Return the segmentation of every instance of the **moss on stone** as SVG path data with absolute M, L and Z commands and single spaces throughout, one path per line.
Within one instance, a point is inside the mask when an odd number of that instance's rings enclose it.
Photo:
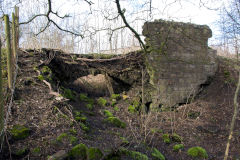
M 75 146 L 70 150 L 68 154 L 70 158 L 71 157 L 72 158 L 85 160 L 87 157 L 87 151 L 88 149 L 86 145 L 81 143 L 82 144 L 79 144 Z
M 173 151 L 178 152 L 184 148 L 184 145 L 182 144 L 177 144 L 173 146 Z
M 31 151 L 35 154 L 41 153 L 39 152 L 41 151 L 40 147 L 37 147 L 35 148 Z
M 128 142 L 127 138 L 123 137 L 120 137 L 120 139 L 121 139 L 123 144 L 129 144 L 129 140 Z
M 111 106 L 114 107 L 117 103 L 117 102 L 114 98 L 111 103 Z
M 21 157 L 25 155 L 28 151 L 28 148 L 27 147 L 23 147 L 23 148 L 17 150 L 14 154 L 19 157 Z
M 111 96 L 111 100 L 115 99 L 116 100 L 120 100 L 121 98 L 120 94 L 112 94 Z
M 47 66 L 43 66 L 41 70 L 43 74 L 51 74 L 52 73 L 51 69 Z
M 27 138 L 30 134 L 30 129 L 24 126 L 18 125 L 14 125 L 12 129 L 11 128 L 10 132 L 13 137 L 13 139 L 17 140 L 21 140 Z
M 153 148 L 152 156 L 153 156 L 155 160 L 165 160 L 165 156 L 158 150 L 155 148 Z
M 108 110 L 104 110 L 104 115 L 107 117 L 114 117 L 112 113 Z
M 27 154 L 28 150 L 25 146 L 23 149 L 20 149 L 16 151 L 17 152 L 13 154 L 17 155 L 15 156 L 22 157 L 26 154 Z
M 105 119 L 105 122 L 112 124 L 117 127 L 121 128 L 125 128 L 126 127 L 126 123 L 123 122 L 119 119 L 115 117 L 107 117 L 109 118 Z
M 135 107 L 133 105 L 129 105 L 128 110 L 130 113 L 135 113 L 136 111 Z
M 100 97 L 97 102 L 98 102 L 98 103 L 100 106 L 105 107 L 107 104 L 107 100 L 101 97 Z
M 38 79 L 42 81 L 44 80 L 44 79 L 43 75 L 38 75 Z
M 150 129 L 151 133 L 155 134 L 156 133 L 163 133 L 163 130 L 161 129 L 156 128 L 152 128 Z
M 115 111 L 119 111 L 119 109 L 116 105 L 114 108 Z
M 174 132 L 171 136 L 171 138 L 173 142 L 177 142 L 181 143 L 183 139 L 182 137 L 175 133 Z
M 162 136 L 164 143 L 169 144 L 171 143 L 170 135 L 168 134 L 163 134 Z
M 74 136 L 70 135 L 69 138 L 71 144 L 76 144 L 78 141 L 78 139 Z
M 103 156 L 103 154 L 100 149 L 96 148 L 89 148 L 87 151 L 87 160 L 100 160 Z
M 136 151 L 132 151 L 128 150 L 125 148 L 120 148 L 119 151 L 121 155 L 125 155 L 130 157 L 134 160 L 148 160 L 148 159 L 147 155 L 144 154 Z
M 76 116 L 75 119 L 76 121 L 85 123 L 87 119 L 87 117 L 85 116 Z
M 93 110 L 93 104 L 89 103 L 87 105 L 86 103 L 86 107 L 90 110 Z
M 77 131 L 73 128 L 69 130 L 70 134 L 75 135 L 77 135 Z
M 88 128 L 84 123 L 80 123 L 80 126 L 83 131 L 88 132 L 89 132 L 90 128 L 89 130 L 89 126 Z
M 86 94 L 81 93 L 79 96 L 79 100 L 85 102 L 87 102 L 89 98 L 88 97 Z
M 195 147 L 189 148 L 187 152 L 187 154 L 193 158 L 200 158 L 204 159 L 208 158 L 208 155 L 205 149 L 201 147 L 197 146 Z
M 61 133 L 56 139 L 58 142 L 62 142 L 64 138 L 67 138 L 68 136 L 68 134 L 66 133 Z
M 65 88 L 63 88 L 63 97 L 64 97 L 71 100 L 75 100 L 75 98 L 74 94 L 71 89 Z

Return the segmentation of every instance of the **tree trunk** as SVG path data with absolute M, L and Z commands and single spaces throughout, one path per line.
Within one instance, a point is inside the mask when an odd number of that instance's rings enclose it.
M 10 16 L 6 15 L 4 16 L 5 26 L 6 41 L 7 43 L 7 60 L 8 76 L 8 85 L 11 90 L 12 88 L 12 57 L 11 48 L 10 33 L 9 17 Z
M 1 38 L 0 41 L 0 144 L 3 140 L 4 124 L 4 112 L 3 97 L 3 91 L 2 87 L 3 89 L 2 80 L 2 66 L 1 62 L 2 64 L 1 57 Z
M 16 31 L 15 29 L 16 37 L 16 46 L 18 50 L 19 47 L 19 31 L 20 33 L 19 24 L 19 7 L 15 6 L 15 21 Z
M 229 136 L 228 139 L 225 152 L 224 160 L 227 160 L 229 152 L 230 144 L 231 140 L 233 136 L 234 127 L 237 116 L 238 110 L 238 104 L 237 100 L 239 92 L 240 86 L 240 71 L 239 74 L 238 82 L 234 97 L 234 112 L 231 123 L 230 128 Z
M 16 60 L 17 48 L 17 44 L 16 29 L 16 25 L 15 16 L 13 12 L 12 14 L 12 32 L 13 40 L 12 38 L 13 51 L 13 55 L 14 63 Z

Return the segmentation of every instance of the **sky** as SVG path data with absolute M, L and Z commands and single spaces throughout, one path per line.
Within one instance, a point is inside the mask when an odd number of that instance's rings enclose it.
M 219 18 L 219 13 L 216 9 L 220 7 L 223 3 L 227 3 L 228 0 L 201 0 L 207 3 L 200 3 L 200 0 L 152 0 L 152 15 L 149 11 L 149 4 L 144 4 L 150 0 L 120 0 L 122 9 L 126 9 L 126 16 L 129 23 L 140 33 L 144 22 L 148 20 L 161 19 L 172 20 L 184 22 L 189 22 L 202 25 L 207 25 L 213 30 L 213 38 L 210 39 L 209 43 L 212 44 L 216 43 L 216 39 L 219 35 L 218 28 L 216 22 Z M 121 20 L 108 22 L 104 17 L 108 16 L 112 18 L 117 15 L 115 2 L 112 0 L 90 0 L 94 3 L 90 8 L 87 3 L 82 0 L 52 0 L 53 10 L 61 15 L 70 14 L 72 17 L 68 19 L 62 20 L 55 16 L 51 16 L 58 24 L 69 29 L 85 33 L 89 37 L 95 29 L 111 28 L 113 29 L 122 25 Z M 29 18 L 38 13 L 43 13 L 47 11 L 46 0 L 22 0 L 22 4 L 17 4 L 20 8 L 20 21 L 24 21 Z M 109 34 L 105 31 L 101 31 L 91 37 L 93 40 L 92 45 L 97 42 L 100 46 L 94 46 L 100 50 L 104 50 L 109 48 L 108 42 Z M 14 2 L 18 2 L 18 0 L 4 0 L 1 5 L 6 11 L 4 12 L 11 12 Z M 121 41 L 121 36 L 124 37 L 129 36 L 130 32 L 125 29 L 124 31 L 114 33 L 115 41 Z M 31 32 L 37 32 L 44 24 L 44 19 L 40 19 L 42 23 L 39 23 L 37 19 L 32 25 L 35 29 Z M 81 40 L 77 38 L 76 42 L 79 42 L 85 44 L 81 46 L 91 47 L 89 39 Z M 120 45 L 126 46 L 124 43 Z M 73 23 L 75 27 L 72 27 Z

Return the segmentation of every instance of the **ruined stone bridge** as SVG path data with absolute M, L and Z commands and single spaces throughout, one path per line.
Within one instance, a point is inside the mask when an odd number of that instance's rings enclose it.
M 188 98 L 195 95 L 199 92 L 200 87 L 208 81 L 208 78 L 214 75 L 217 69 L 216 56 L 216 52 L 208 47 L 208 40 L 212 35 L 211 31 L 208 26 L 177 22 L 159 20 L 145 23 L 143 27 L 143 33 L 148 51 L 147 53 L 140 51 L 133 52 L 126 55 L 118 56 L 107 59 L 92 59 L 83 55 L 65 54 L 59 51 L 49 50 L 44 51 L 48 58 L 52 52 L 55 56 L 49 60 L 49 66 L 60 80 L 70 82 L 80 77 L 89 75 L 90 74 L 107 74 L 111 79 L 111 83 L 117 83 L 127 88 L 126 91 L 133 92 L 134 90 L 135 96 L 141 97 L 142 95 L 141 91 L 144 87 L 144 102 L 150 104 L 151 108 L 157 108 L 161 106 L 173 106 L 180 103 L 185 103 Z M 113 86 L 114 92 L 119 92 L 114 88 Z

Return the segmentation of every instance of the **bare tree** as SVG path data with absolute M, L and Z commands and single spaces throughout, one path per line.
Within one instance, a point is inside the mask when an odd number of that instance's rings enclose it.
M 223 6 L 220 13 L 220 23 L 219 21 L 220 26 L 220 30 L 222 33 L 222 38 L 225 50 L 230 48 L 230 49 L 234 50 L 237 57 L 238 58 L 239 51 L 239 47 L 240 29 L 240 1 L 238 0 L 231 0 L 227 6 Z

